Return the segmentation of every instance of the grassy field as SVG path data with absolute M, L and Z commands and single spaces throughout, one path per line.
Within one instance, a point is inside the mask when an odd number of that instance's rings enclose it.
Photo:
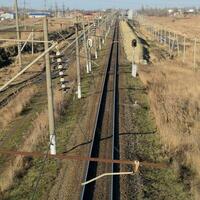
M 168 28 L 177 32 L 179 32 L 187 35 L 192 38 L 196 37 L 198 38 L 200 26 L 199 24 L 200 16 L 196 16 L 178 17 L 162 17 L 151 16 L 143 18 L 150 24 L 163 26 L 162 27 Z
M 36 31 L 34 34 L 35 39 L 36 38 L 39 38 L 43 36 L 43 18 L 40 19 L 28 18 L 24 20 L 26 21 L 19 21 L 20 29 L 22 31 L 21 35 L 21 39 L 27 39 L 30 33 L 28 32 L 22 32 L 25 31 L 32 31 L 32 29 Z M 60 18 L 50 18 L 49 21 L 49 32 L 58 31 L 62 31 L 60 30 L 65 29 L 73 25 L 73 19 L 68 19 L 68 20 Z M 17 30 L 14 28 L 10 29 L 9 28 L 7 33 L 5 29 L 3 30 L 6 32 L 1 32 L 1 39 L 6 39 L 4 38 L 11 39 L 15 39 L 16 37 L 16 32 L 10 32 Z M 11 26 L 15 26 L 12 24 L 15 24 L 15 22 L 12 21 L 8 22 L 1 22 L 0 24 L 0 28 L 3 27 L 7 26 L 7 27 Z M 41 32 L 36 32 L 39 31 Z M 61 25 L 62 23 L 62 27 Z
M 157 163 L 158 168 L 151 167 L 151 164 L 147 167 L 141 167 L 138 174 L 134 176 L 129 176 L 126 180 L 126 191 L 124 195 L 122 195 L 122 199 L 150 199 L 154 200 L 155 199 L 159 200 L 163 199 L 170 200 L 186 200 L 193 199 L 189 185 L 185 183 L 189 180 L 183 176 L 171 162 L 171 156 L 168 151 L 165 151 L 165 145 L 162 140 L 162 136 L 160 135 L 160 131 L 156 126 L 156 122 L 150 107 L 151 106 L 148 95 L 148 90 L 142 82 L 141 83 L 140 77 L 134 78 L 131 75 L 131 64 L 129 63 L 120 66 L 121 68 L 126 67 L 126 88 L 128 88 L 126 100 L 127 106 L 130 105 L 125 111 L 125 125 L 127 128 L 128 136 L 126 143 L 124 143 L 126 155 L 126 158 L 133 160 L 135 159 L 151 163 Z M 163 167 L 162 163 L 170 164 L 168 167 Z M 133 106 L 136 101 L 137 105 Z M 126 170 L 130 171 L 131 167 Z M 127 122 L 131 120 L 131 123 Z
M 139 76 L 147 89 L 149 99 L 150 109 L 154 116 L 159 135 L 158 137 L 152 136 L 152 135 L 140 137 L 142 142 L 146 144 L 145 147 L 138 147 L 139 152 L 147 153 L 151 157 L 150 153 L 157 155 L 154 159 L 163 159 L 158 155 L 167 155 L 167 157 L 174 166 L 174 171 L 166 170 L 161 170 L 161 172 L 156 171 L 153 176 L 163 177 L 167 183 L 169 177 L 177 183 L 178 183 L 173 195 L 178 194 L 183 194 L 183 196 L 177 196 L 177 199 L 190 199 L 184 191 L 186 191 L 185 187 L 186 186 L 188 192 L 193 194 L 194 199 L 199 199 L 199 190 L 198 185 L 199 175 L 198 171 L 199 161 L 199 141 L 198 131 L 199 123 L 199 116 L 198 112 L 199 108 L 198 97 L 200 93 L 198 85 L 199 79 L 199 74 L 198 70 L 194 71 L 191 67 L 186 64 L 184 64 L 178 59 L 169 60 L 165 49 L 161 49 L 154 41 L 147 40 L 149 54 L 151 64 L 139 67 Z M 155 144 L 155 150 L 150 151 L 144 149 L 150 144 L 149 149 Z M 157 145 L 159 140 L 161 140 L 162 150 L 160 151 Z M 180 185 L 180 182 L 186 183 L 184 187 Z M 159 187 L 159 184 L 155 183 L 155 187 Z M 150 187 L 147 192 L 153 190 Z M 170 188 L 173 183 L 169 183 Z M 170 190 L 166 189 L 170 195 Z M 158 193 L 153 195 L 160 195 Z M 174 196 L 172 199 L 176 199 Z

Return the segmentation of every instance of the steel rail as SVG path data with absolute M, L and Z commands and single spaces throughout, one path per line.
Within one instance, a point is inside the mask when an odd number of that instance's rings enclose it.
M 98 104 L 96 117 L 95 119 L 95 123 L 93 131 L 93 137 L 92 142 L 89 153 L 89 157 L 92 158 L 96 158 L 98 157 L 99 145 L 99 135 L 97 129 L 98 131 L 98 124 L 100 120 L 103 103 L 106 94 L 107 80 L 108 82 L 109 72 L 109 68 L 111 65 L 112 60 L 113 56 L 115 43 L 116 33 L 116 27 L 113 33 L 112 42 L 109 54 L 109 56 L 105 71 L 104 72 L 104 78 L 102 84 L 102 89 L 100 97 Z M 81 200 L 88 200 L 92 199 L 92 197 L 91 193 L 93 193 L 94 192 L 90 190 L 95 188 L 93 183 L 89 183 L 91 184 L 85 185 L 83 186 L 80 197 Z M 89 161 L 86 166 L 86 168 L 83 182 L 85 182 L 92 178 L 93 178 L 94 174 L 93 168 L 95 168 L 97 167 L 97 163 L 93 163 L 90 161 Z M 112 123 L 112 129 L 113 129 L 115 125 L 115 118 Z M 114 83 L 113 87 L 115 87 L 116 84 Z M 114 75 L 116 75 L 116 71 L 115 70 Z M 114 114 L 113 112 L 113 118 L 115 115 L 115 113 Z M 114 131 L 115 130 L 112 130 L 112 134 Z M 112 140 L 112 145 L 114 145 L 113 142 Z M 114 195 L 111 195 L 111 199 L 112 197 Z M 114 100 L 115 102 L 115 98 L 114 96 Z M 111 188 L 113 187 L 111 184 Z M 114 113 L 115 111 L 115 109 L 114 108 Z M 114 148 L 113 146 L 112 151 Z
M 116 57 L 115 61 L 114 76 L 113 86 L 114 90 L 113 95 L 113 112 L 112 137 L 112 159 L 119 159 L 118 154 L 118 144 L 117 133 L 118 135 L 117 128 L 117 116 L 118 118 L 116 111 L 117 113 L 117 106 L 118 92 L 117 94 L 118 88 L 118 81 L 117 77 L 118 69 L 118 57 L 119 33 L 119 24 L 117 20 L 116 25 L 116 33 L 113 46 L 114 44 L 116 47 L 115 49 L 114 47 Z M 118 183 L 115 183 L 118 181 L 116 177 L 117 176 L 112 176 L 111 181 L 111 200 L 116 199 L 117 193 L 116 189 L 120 190 L 117 187 Z M 112 166 L 112 172 L 118 172 L 118 170 L 116 164 L 113 163 Z

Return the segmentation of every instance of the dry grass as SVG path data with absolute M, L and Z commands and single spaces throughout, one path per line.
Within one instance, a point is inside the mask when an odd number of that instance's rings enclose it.
M 19 93 L 15 98 L 4 107 L 0 110 L 0 124 L 2 128 L 4 128 L 11 122 L 22 112 L 25 107 L 30 101 L 32 97 L 36 94 L 37 90 L 36 86 L 32 86 L 30 87 L 25 89 L 20 92 Z
M 153 16 L 149 17 L 145 17 L 145 21 L 146 20 L 151 24 L 157 24 L 163 26 L 161 27 L 166 27 L 173 30 L 175 29 L 178 32 L 184 33 L 188 35 L 188 36 L 192 38 L 193 37 L 198 37 L 200 26 L 199 22 L 200 18 L 200 16 L 191 16 L 179 18 L 173 17 L 158 17 Z
M 33 127 L 24 142 L 21 146 L 20 151 L 28 151 L 30 152 L 35 150 L 36 145 L 40 143 L 41 142 L 46 142 L 46 138 L 48 137 L 48 118 L 47 109 L 39 114 L 33 122 L 32 125 Z M 24 170 L 24 161 L 23 157 L 19 156 L 17 156 L 6 168 L 3 173 L 0 177 L 0 185 L 1 191 L 5 191 L 7 189 L 13 184 L 14 178 L 17 174 Z M 57 118 L 61 115 L 64 110 L 64 104 L 62 92 L 57 89 L 56 89 L 54 93 L 56 95 L 54 96 L 55 102 L 55 117 Z
M 200 180 L 200 174 L 199 170 L 200 160 L 200 136 L 199 132 L 200 128 L 200 88 L 199 84 L 200 80 L 200 72 L 193 69 L 193 48 L 187 49 L 186 56 L 186 61 L 183 65 L 181 56 L 173 60 L 164 60 L 160 62 L 156 58 L 152 65 L 146 66 L 140 66 L 139 74 L 141 79 L 148 89 L 151 109 L 155 117 L 155 119 L 165 150 L 172 155 L 172 159 L 178 161 L 178 163 L 188 166 L 191 170 L 195 174 L 191 183 L 192 188 L 195 199 L 200 199 L 200 190 L 199 186 Z M 151 53 L 156 48 L 152 48 L 150 53 L 151 59 L 158 56 Z M 126 51 L 127 57 L 131 55 Z M 161 54 L 161 49 L 156 52 Z M 129 35 L 125 36 L 129 38 Z M 126 43 L 124 45 L 126 49 Z
M 25 25 L 25 29 L 23 26 L 21 29 L 23 31 L 32 31 L 32 29 L 36 31 L 40 31 L 34 33 L 34 37 L 35 39 L 39 39 L 43 38 L 43 31 L 42 33 L 43 27 L 43 18 L 39 19 L 29 18 L 24 21 L 25 22 L 20 21 L 19 25 Z M 49 24 L 48 29 L 49 27 L 49 32 L 60 31 L 69 27 L 73 25 L 73 20 L 71 19 L 65 20 L 67 19 L 61 18 L 50 18 L 49 20 Z M 1 34 L 1 38 L 4 39 L 16 39 L 16 33 L 14 32 L 4 32 L 2 33 Z M 21 32 L 21 39 L 26 40 L 30 34 L 30 32 Z M 0 46 L 9 46 L 13 44 L 14 43 L 9 42 L 5 42 Z M 8 28 L 11 24 L 12 26 L 15 25 L 11 22 L 10 24 L 6 23 L 4 23 L 4 26 L 8 26 Z M 12 29 L 12 31 L 15 31 L 15 29 Z M 63 24 L 61 28 L 61 23 Z M 2 25 L 3 27 L 3 24 Z
M 24 142 L 19 149 L 21 151 L 28 151 L 30 152 L 35 150 L 37 145 L 42 142 L 47 142 L 47 139 L 49 135 L 48 130 L 48 116 L 46 108 L 45 110 L 38 114 L 38 116 L 34 120 L 32 124 L 32 127 L 30 131 L 27 135 L 28 135 Z M 24 157 L 18 156 L 16 158 L 12 160 L 12 163 L 7 163 L 7 166 L 4 171 L 3 174 L 0 174 L 0 189 L 2 192 L 10 188 L 13 184 L 14 179 L 16 175 L 23 171 L 25 167 L 25 162 L 23 158 Z M 65 98 L 65 102 L 64 100 L 64 96 L 62 92 L 63 91 L 59 91 L 60 86 L 59 86 L 55 88 L 54 93 L 54 110 L 55 118 L 58 120 L 65 110 L 64 108 L 65 108 L 67 102 L 66 99 L 66 95 Z M 74 84 L 76 84 L 75 80 L 76 80 L 76 68 L 76 62 L 72 62 L 68 71 L 69 76 L 68 79 L 71 83 L 69 84 L 72 91 L 74 88 Z M 82 71 L 85 70 L 85 63 L 84 59 L 81 59 L 81 67 Z M 83 48 L 81 51 L 81 56 L 83 53 Z M 71 95 L 69 90 L 68 97 Z
M 167 151 L 171 152 L 175 156 L 174 159 L 179 159 L 180 163 L 186 164 L 193 169 L 196 173 L 196 178 L 200 179 L 199 167 L 200 159 L 199 155 L 200 141 L 200 136 L 199 132 L 200 126 L 200 104 L 199 100 L 200 96 L 200 88 L 199 84 L 200 80 L 199 72 L 195 72 L 188 68 L 181 67 L 177 67 L 176 61 L 171 62 L 167 61 L 156 65 L 152 67 L 148 67 L 142 68 L 140 72 L 140 76 L 143 82 L 148 86 L 151 105 L 151 108 L 154 114 L 156 121 L 162 139 Z M 195 190 L 197 191 L 197 187 Z

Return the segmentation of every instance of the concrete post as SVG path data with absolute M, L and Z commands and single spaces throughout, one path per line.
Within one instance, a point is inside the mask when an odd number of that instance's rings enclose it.
M 34 53 L 34 30 L 32 28 L 32 56 Z
M 47 87 L 48 105 L 48 113 L 49 123 L 50 141 L 50 153 L 53 155 L 57 154 L 56 153 L 56 143 L 55 126 L 54 112 L 53 97 L 53 92 L 52 85 L 51 74 L 50 59 L 49 52 L 45 55 L 46 73 L 46 79 Z M 44 19 L 44 41 L 48 41 L 48 22 L 46 16 Z M 45 51 L 48 50 L 48 43 L 46 42 L 44 42 Z
M 80 56 L 79 47 L 78 32 L 78 23 L 75 24 L 76 40 L 76 56 L 77 72 L 77 86 L 78 84 L 77 88 L 78 86 L 77 90 L 78 89 L 77 91 L 78 95 L 78 99 L 82 98 L 81 97 L 81 85 L 80 70 Z
M 84 32 L 83 36 L 84 42 L 85 56 L 86 64 L 86 70 L 88 74 L 89 72 L 89 67 L 88 56 L 87 41 L 85 29 L 85 23 L 83 22 L 82 24 L 83 28 L 83 32 Z
M 185 62 L 186 50 L 186 38 L 184 34 L 183 48 L 183 62 Z
M 21 39 L 19 27 L 19 23 L 18 8 L 18 4 L 17 0 L 15 0 L 15 7 L 16 21 L 16 26 L 17 40 L 20 40 Z M 19 63 L 19 67 L 22 68 L 22 64 L 21 51 L 21 42 L 18 41 L 18 55 Z

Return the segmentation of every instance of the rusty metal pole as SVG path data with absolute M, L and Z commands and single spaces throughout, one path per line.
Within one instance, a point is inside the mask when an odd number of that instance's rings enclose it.
M 55 126 L 54 112 L 53 95 L 52 83 L 51 74 L 50 59 L 49 52 L 45 55 L 46 73 L 47 93 L 48 99 L 48 113 L 49 123 L 50 141 L 50 154 L 52 155 L 56 155 L 56 143 Z M 45 17 L 44 20 L 44 41 L 48 41 L 48 24 L 47 17 Z M 44 42 L 45 51 L 48 50 L 48 43 L 46 42 Z

